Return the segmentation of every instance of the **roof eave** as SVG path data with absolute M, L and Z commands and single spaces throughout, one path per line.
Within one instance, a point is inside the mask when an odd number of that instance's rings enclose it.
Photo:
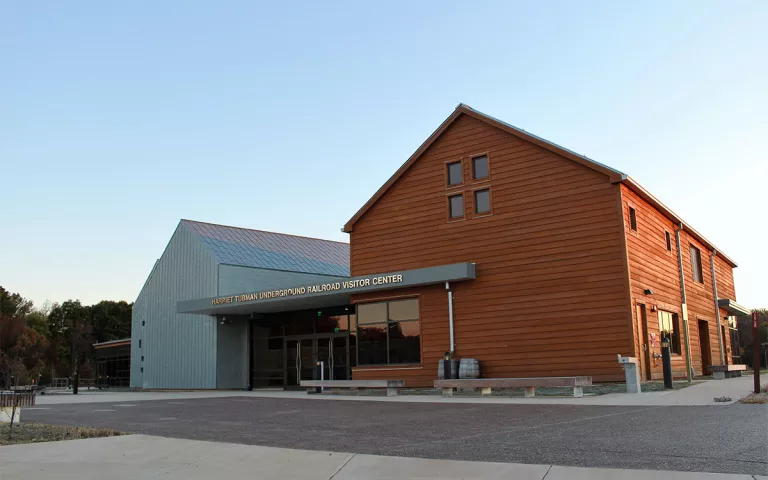
M 638 183 L 631 177 L 625 175 L 619 182 L 624 184 L 638 195 L 660 211 L 674 222 L 682 226 L 683 229 L 713 252 L 719 257 L 726 261 L 733 268 L 739 267 L 737 263 L 718 248 L 705 237 L 686 222 L 676 213 Z

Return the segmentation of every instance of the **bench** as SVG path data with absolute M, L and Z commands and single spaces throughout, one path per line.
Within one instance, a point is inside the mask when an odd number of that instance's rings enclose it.
M 722 379 L 742 376 L 742 372 L 746 371 L 746 365 L 712 365 L 708 367 L 712 373 L 713 379 Z
M 301 380 L 300 386 L 310 388 L 343 388 L 359 390 L 361 388 L 371 389 L 386 388 L 387 392 L 387 396 L 397 396 L 397 389 L 405 387 L 405 382 L 402 380 Z
M 588 376 L 578 376 L 576 377 L 542 377 L 520 378 L 499 378 L 465 379 L 435 380 L 434 383 L 435 388 L 441 388 L 444 396 L 452 396 L 455 388 L 480 388 L 483 396 L 492 395 L 492 388 L 525 388 L 525 397 L 535 397 L 535 387 L 573 387 L 573 397 L 583 397 L 583 386 L 587 386 L 592 385 L 592 377 Z

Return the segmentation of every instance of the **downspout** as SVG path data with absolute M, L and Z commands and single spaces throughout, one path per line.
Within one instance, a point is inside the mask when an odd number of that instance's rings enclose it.
M 718 254 L 716 250 L 713 250 L 712 254 L 710 254 L 710 258 L 711 274 L 713 291 L 715 312 L 716 312 L 716 318 L 718 338 L 720 365 L 725 365 L 724 351 L 723 346 L 723 340 L 721 330 L 721 319 L 719 309 L 717 288 L 714 257 Z
M 686 355 L 686 363 L 687 379 L 689 383 L 692 383 L 693 377 L 691 358 L 690 337 L 689 338 L 688 318 L 687 303 L 684 276 L 682 253 L 681 247 L 680 232 L 683 228 L 682 222 L 680 222 L 675 231 L 676 244 L 677 250 L 679 278 L 680 282 L 682 305 L 681 304 L 684 339 Z
M 453 302 L 453 296 L 452 291 L 450 288 L 450 283 L 446 281 L 445 285 L 448 295 L 448 302 L 449 324 L 449 335 L 450 347 L 449 352 L 453 353 L 455 351 L 454 332 L 454 325 Z

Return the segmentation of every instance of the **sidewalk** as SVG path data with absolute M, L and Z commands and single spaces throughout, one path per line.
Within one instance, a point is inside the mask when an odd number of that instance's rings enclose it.
M 242 396 L 247 397 L 293 398 L 317 400 L 446 403 L 508 404 L 575 405 L 630 406 L 676 406 L 729 405 L 749 394 L 752 388 L 752 377 L 741 377 L 722 380 L 709 380 L 683 389 L 636 394 L 616 393 L 578 398 L 570 397 L 490 397 L 486 398 L 457 396 L 447 397 L 424 395 L 403 395 L 394 397 L 372 396 L 328 395 L 308 395 L 305 391 L 256 390 L 251 392 L 239 391 L 177 391 L 119 392 L 99 391 L 83 392 L 76 396 L 72 395 L 38 396 L 35 403 L 39 406 L 76 403 L 115 402 L 130 402 L 150 400 L 169 400 Z M 730 397 L 732 401 L 723 403 L 713 402 L 714 397 Z
M 48 477 L 60 480 L 112 480 L 162 478 L 168 480 L 186 480 L 220 478 L 234 479 L 379 480 L 442 478 L 447 479 L 470 479 L 561 480 L 661 480 L 768 480 L 765 476 L 646 470 L 607 469 L 425 459 L 300 450 L 176 439 L 139 435 L 9 446 L 0 448 L 0 480 L 35 480 Z

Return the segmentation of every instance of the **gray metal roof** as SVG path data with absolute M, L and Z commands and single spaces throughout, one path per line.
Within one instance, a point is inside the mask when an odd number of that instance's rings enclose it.
M 268 269 L 340 276 L 349 276 L 349 244 L 345 243 L 277 233 L 187 220 L 181 220 L 182 224 L 201 237 L 205 246 L 209 248 L 219 263 Z

